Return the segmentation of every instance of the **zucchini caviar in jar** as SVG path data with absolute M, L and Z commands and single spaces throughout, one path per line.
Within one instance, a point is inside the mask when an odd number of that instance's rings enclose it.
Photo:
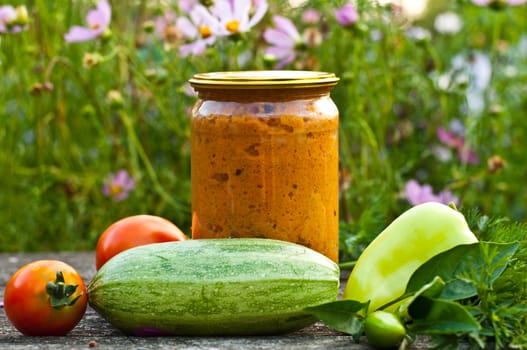
M 307 71 L 238 71 L 197 74 L 189 81 L 198 94 L 198 99 L 192 111 L 191 126 L 192 239 L 219 238 L 260 237 L 288 241 L 304 245 L 338 262 L 338 122 L 339 116 L 337 108 L 330 96 L 330 91 L 339 79 L 332 73 Z

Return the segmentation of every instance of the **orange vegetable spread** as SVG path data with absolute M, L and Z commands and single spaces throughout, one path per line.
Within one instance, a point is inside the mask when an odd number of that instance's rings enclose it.
M 284 83 L 283 86 L 266 86 L 265 72 L 257 72 L 257 83 L 249 81 L 249 89 L 234 85 L 208 87 L 205 83 L 193 83 L 200 97 L 193 110 L 191 125 L 192 233 L 193 239 L 206 238 L 258 237 L 271 238 L 299 243 L 318 251 L 334 260 L 338 261 L 338 111 L 328 92 L 338 79 L 333 78 L 332 83 L 308 84 L 304 78 L 293 87 Z M 251 72 L 240 72 L 244 78 Z M 316 73 L 304 72 L 308 76 Z

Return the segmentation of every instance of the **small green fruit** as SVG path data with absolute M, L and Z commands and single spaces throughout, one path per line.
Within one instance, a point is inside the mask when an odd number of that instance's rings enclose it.
M 364 330 L 369 344 L 376 348 L 383 349 L 396 348 L 402 341 L 406 334 L 406 330 L 400 319 L 395 314 L 383 311 L 376 311 L 367 315 L 364 325 Z

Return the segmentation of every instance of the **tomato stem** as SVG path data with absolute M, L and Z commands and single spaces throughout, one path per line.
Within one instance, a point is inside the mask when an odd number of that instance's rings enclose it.
M 46 285 L 46 290 L 50 298 L 50 302 L 51 306 L 58 309 L 66 306 L 70 306 L 74 305 L 77 300 L 81 297 L 82 293 L 71 299 L 71 297 L 77 289 L 78 285 L 70 284 L 66 284 L 64 278 L 62 271 L 56 271 L 56 278 L 55 282 L 49 281 Z

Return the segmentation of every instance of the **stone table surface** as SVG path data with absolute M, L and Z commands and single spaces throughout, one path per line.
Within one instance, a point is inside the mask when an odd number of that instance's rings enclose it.
M 195 350 L 246 349 L 255 350 L 279 349 L 300 350 L 327 349 L 366 350 L 371 348 L 363 341 L 357 345 L 350 336 L 331 330 L 320 322 L 293 333 L 279 336 L 237 337 L 136 337 L 124 335 L 112 326 L 92 309 L 88 307 L 86 314 L 78 325 L 68 335 L 60 337 L 31 337 L 20 334 L 9 322 L 4 311 L 0 308 L 0 349 L 173 349 L 178 350 L 182 349 Z M 63 261 L 74 267 L 81 275 L 87 284 L 95 274 L 95 252 L 61 252 L 59 253 L 0 253 L 0 300 L 3 300 L 5 286 L 11 275 L 23 265 L 31 261 L 42 259 L 55 259 Z M 412 349 L 427 349 L 426 342 L 419 339 L 412 345 Z

